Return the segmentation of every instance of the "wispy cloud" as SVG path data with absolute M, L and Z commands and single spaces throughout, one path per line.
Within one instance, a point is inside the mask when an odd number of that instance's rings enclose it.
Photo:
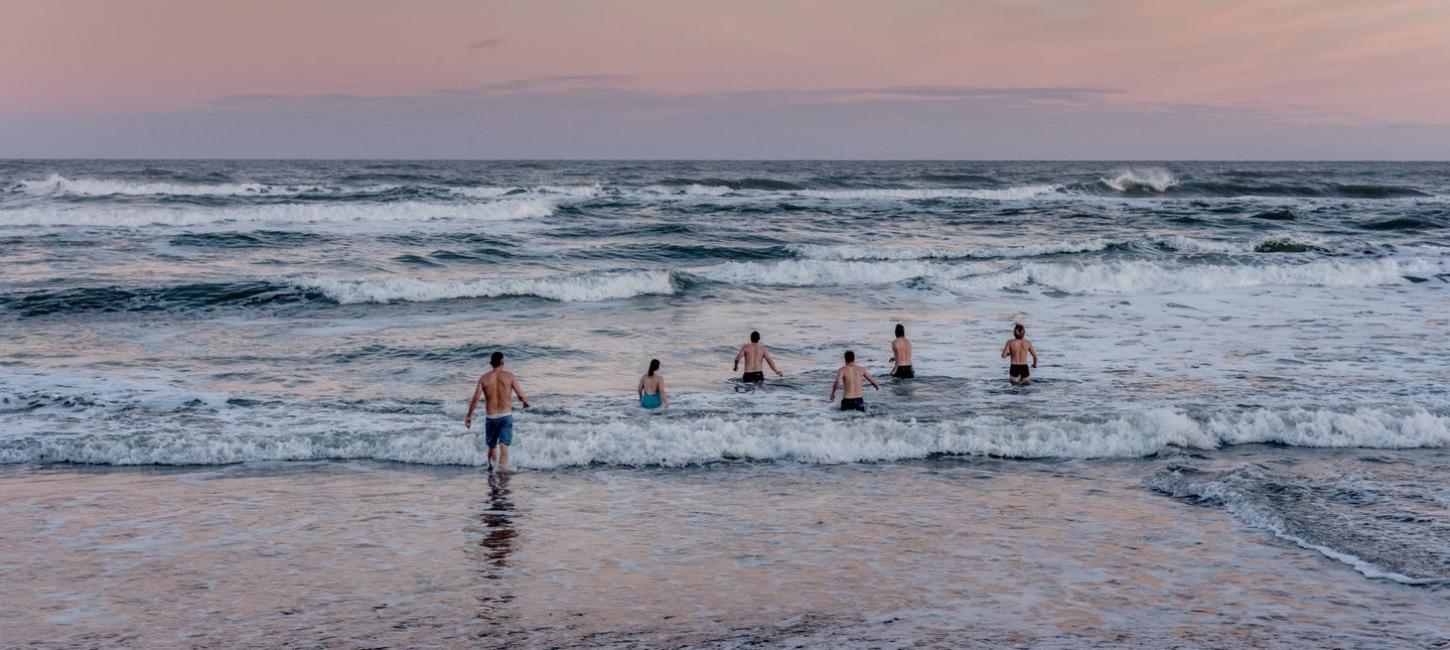
M 472 49 L 490 49 L 498 47 L 502 43 L 503 39 L 500 37 L 490 37 L 470 42 L 468 47 Z

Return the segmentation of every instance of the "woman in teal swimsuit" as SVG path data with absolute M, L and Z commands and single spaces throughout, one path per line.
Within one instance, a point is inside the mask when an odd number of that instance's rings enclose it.
M 641 406 L 646 409 L 667 408 L 669 404 L 663 376 L 658 373 L 660 362 L 657 358 L 650 361 L 647 374 L 641 378 L 638 387 L 638 392 Z

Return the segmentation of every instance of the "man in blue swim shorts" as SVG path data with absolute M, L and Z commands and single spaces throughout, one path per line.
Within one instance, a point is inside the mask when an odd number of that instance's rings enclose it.
M 490 363 L 492 370 L 481 376 L 476 385 L 465 419 L 465 426 L 471 429 L 472 417 L 481 396 L 485 399 L 485 441 L 488 448 L 488 461 L 490 468 L 496 467 L 501 472 L 507 471 L 508 450 L 512 442 L 512 424 L 511 413 L 512 395 L 516 394 L 524 408 L 530 408 L 529 403 L 515 375 L 503 368 L 503 352 L 492 353 Z M 497 451 L 497 465 L 494 464 Z

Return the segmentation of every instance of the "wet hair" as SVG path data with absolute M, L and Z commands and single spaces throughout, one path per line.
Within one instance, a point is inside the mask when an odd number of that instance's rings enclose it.
M 1025 326 L 1019 323 L 1014 326 L 1013 331 L 1014 337 L 1019 339 L 1025 337 Z
M 854 362 L 855 358 L 854 352 L 850 350 L 846 350 L 844 354 L 844 358 L 847 363 Z
M 750 338 L 751 342 L 759 342 L 760 338 L 760 335 L 758 331 L 751 331 Z
M 898 323 L 895 327 L 895 337 L 905 337 L 905 330 L 904 325 Z
M 496 351 L 491 354 L 490 363 L 491 367 L 497 368 L 502 365 L 504 357 L 503 353 L 500 351 Z
M 653 376 L 659 369 L 661 365 L 659 359 L 652 359 L 649 364 L 648 369 L 648 375 Z

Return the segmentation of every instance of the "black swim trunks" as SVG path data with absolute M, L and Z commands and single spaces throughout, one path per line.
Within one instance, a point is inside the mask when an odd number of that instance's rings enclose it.
M 842 398 L 840 405 L 840 411 L 855 411 L 866 412 L 866 406 L 864 398 Z
M 898 365 L 892 375 L 897 378 L 914 378 L 914 371 L 912 365 Z
M 764 371 L 757 371 L 755 372 L 745 372 L 742 376 L 742 382 L 747 383 L 763 383 L 765 379 Z
M 1029 366 L 1025 364 L 1012 364 L 1009 369 L 1009 377 L 1020 377 L 1025 378 L 1030 376 Z

